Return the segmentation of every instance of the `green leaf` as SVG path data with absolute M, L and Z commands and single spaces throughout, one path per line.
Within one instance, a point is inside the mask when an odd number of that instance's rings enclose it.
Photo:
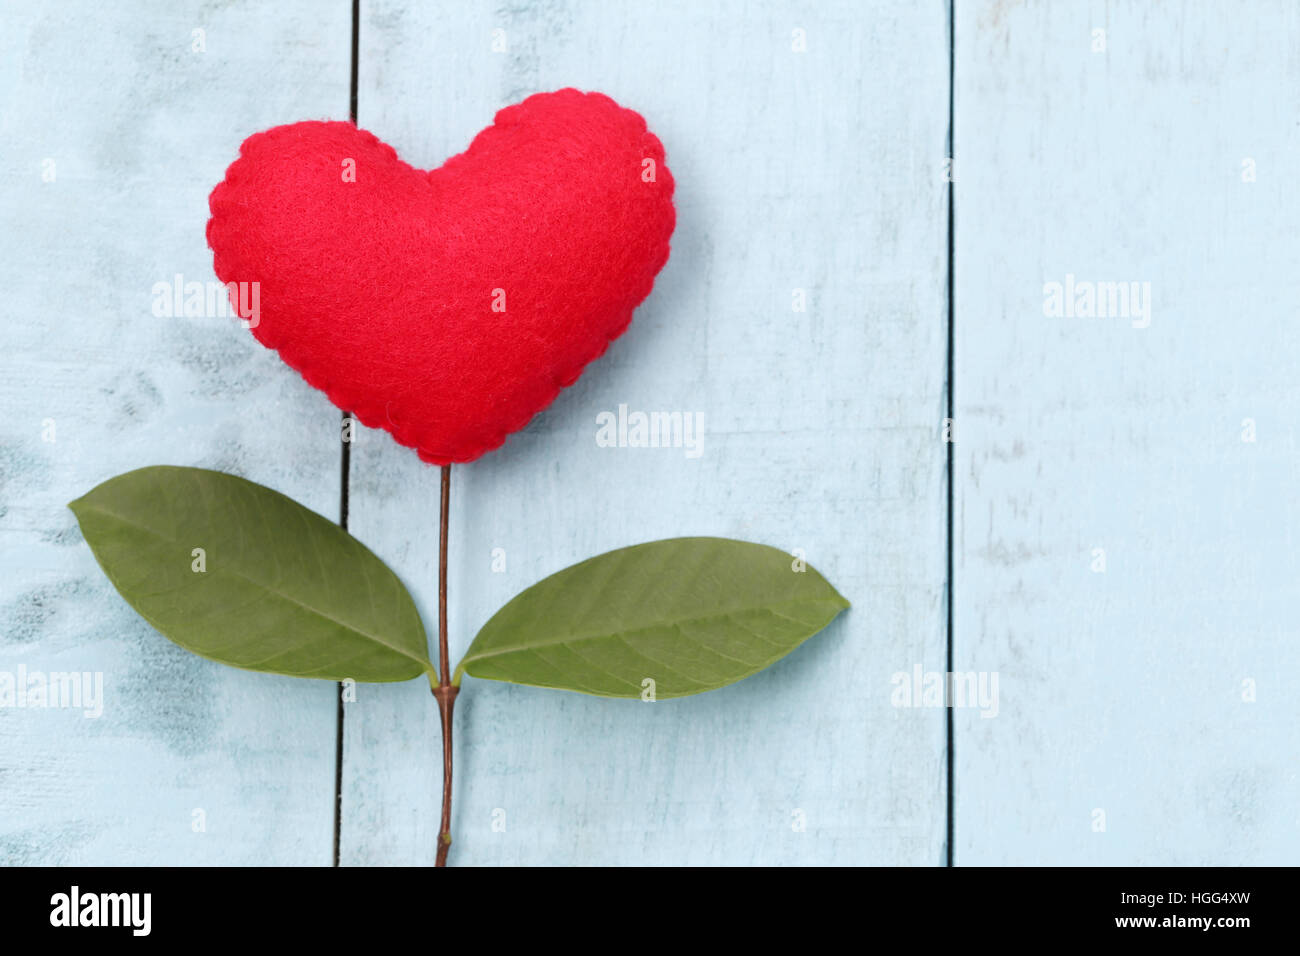
M 663 540 L 612 551 L 564 569 L 520 593 L 493 616 L 479 632 L 457 670 L 477 677 L 612 697 L 639 698 L 652 687 L 656 699 L 685 696 L 722 687 L 756 673 L 790 652 L 850 605 L 818 572 L 772 547 L 721 538 L 695 537 Z
M 278 492 L 235 476 L 202 469 L 160 466 L 141 469 L 112 478 L 70 504 L 102 569 L 129 604 L 168 638 L 198 655 L 246 669 L 330 680 L 401 681 L 432 671 L 424 628 L 409 593 L 391 570 L 357 540 L 331 522 Z

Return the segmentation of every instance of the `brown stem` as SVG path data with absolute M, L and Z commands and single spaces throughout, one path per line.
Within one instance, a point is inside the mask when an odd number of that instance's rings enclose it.
M 448 525 L 450 485 L 450 465 L 443 465 L 441 471 L 440 535 L 438 596 L 439 608 L 438 618 L 439 638 L 439 685 L 432 690 L 440 711 L 443 755 L 443 786 L 440 830 L 437 845 L 435 867 L 444 867 L 451 842 L 450 830 L 452 789 L 452 727 L 454 704 L 459 688 L 451 684 L 447 627 L 447 585 Z
M 445 464 L 441 469 L 440 532 L 438 597 L 439 607 L 438 619 L 439 637 L 439 672 L 440 686 L 450 686 L 450 675 L 447 630 L 447 575 L 448 553 L 448 523 L 451 468 Z
M 445 867 L 448 852 L 451 842 L 450 826 L 452 789 L 452 722 L 455 698 L 459 689 L 454 686 L 439 686 L 433 692 L 438 703 L 441 719 L 441 729 L 443 745 L 443 786 L 441 820 L 435 863 L 435 867 Z

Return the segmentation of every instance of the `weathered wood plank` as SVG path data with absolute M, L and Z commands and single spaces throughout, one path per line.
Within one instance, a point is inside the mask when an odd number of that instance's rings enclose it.
M 1299 340 L 1291 306 L 1300 290 L 1293 169 L 1300 130 L 1284 108 L 1300 94 L 1299 19 L 1294 5 L 1155 4 L 1124 0 L 1106 4 L 958 3 L 956 75 L 957 467 L 956 670 L 999 674 L 1000 706 L 996 720 L 957 710 L 956 863 L 1293 864 L 1300 849 L 1295 700 L 1300 677 L 1291 622 L 1299 563 L 1295 549 Z M 1045 315 L 1045 283 L 1149 282 L 1149 312 L 1102 318 Z
M 160 318 L 152 313 L 155 282 L 214 280 L 204 237 L 208 193 L 234 158 L 241 139 L 260 128 L 301 118 L 348 115 L 350 4 L 294 0 L 270 5 L 59 3 L 5 5 L 0 26 L 0 88 L 5 142 L 0 198 L 3 209 L 4 375 L 0 377 L 0 617 L 5 621 L 0 671 L 77 671 L 103 674 L 102 717 L 87 720 L 81 710 L 6 707 L 0 716 L 0 863 L 165 864 L 329 863 L 333 841 L 334 685 L 236 671 L 192 656 L 157 635 L 116 595 L 85 545 L 66 503 L 113 474 L 155 462 L 222 468 L 270 485 L 333 517 L 338 502 L 338 415 L 327 402 L 228 318 Z M 204 813 L 205 832 L 195 832 L 196 810 Z
M 417 165 L 430 166 L 463 149 L 497 109 L 536 91 L 569 86 L 602 90 L 644 113 L 667 147 L 680 212 L 672 259 L 625 337 L 543 416 L 484 460 L 453 470 L 450 589 L 453 660 L 494 610 L 520 589 L 567 564 L 620 545 L 686 533 L 730 535 L 804 551 L 856 606 L 826 632 L 765 674 L 698 698 L 655 704 L 608 701 L 467 679 L 458 707 L 454 863 L 941 863 L 944 832 L 943 713 L 891 707 L 891 674 L 944 663 L 944 449 L 937 436 L 944 405 L 946 210 L 941 168 L 947 122 L 947 42 L 943 4 L 884 3 L 866 13 L 858 3 L 680 3 L 362 4 L 360 120 Z M 440 774 L 436 715 L 426 685 L 364 688 L 346 711 L 343 862 L 428 864 L 433 858 Z M 351 527 L 417 589 L 433 621 L 438 474 L 381 433 L 365 432 L 355 448 Z M 680 449 L 597 448 L 596 415 L 619 408 L 703 413 L 703 454 L 691 459 Z M 795 290 L 806 290 L 807 312 L 792 311 Z M 795 30 L 806 31 L 807 52 L 794 52 Z

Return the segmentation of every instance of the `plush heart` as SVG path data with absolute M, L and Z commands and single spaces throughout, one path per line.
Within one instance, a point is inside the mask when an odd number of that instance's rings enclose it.
M 667 259 L 674 222 L 673 184 L 660 143 L 639 115 L 601 94 L 566 90 L 534 96 L 500 111 L 464 152 L 429 173 L 412 168 L 373 135 L 345 122 L 300 122 L 251 135 L 211 196 L 207 236 L 222 283 L 258 283 L 257 311 L 248 322 L 257 338 L 367 426 L 385 428 L 430 464 L 470 461 L 495 448 L 546 406 L 623 332 Z

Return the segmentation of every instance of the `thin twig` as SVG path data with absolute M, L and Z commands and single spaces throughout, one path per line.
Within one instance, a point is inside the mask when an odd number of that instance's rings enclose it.
M 448 525 L 451 465 L 443 465 L 441 471 L 440 536 L 438 597 L 439 607 L 438 619 L 439 639 L 439 685 L 432 690 L 440 711 L 443 754 L 443 785 L 441 819 L 435 866 L 444 868 L 451 841 L 450 831 L 452 788 L 452 722 L 455 699 L 459 689 L 451 683 L 449 660 L 447 618 L 447 583 Z

